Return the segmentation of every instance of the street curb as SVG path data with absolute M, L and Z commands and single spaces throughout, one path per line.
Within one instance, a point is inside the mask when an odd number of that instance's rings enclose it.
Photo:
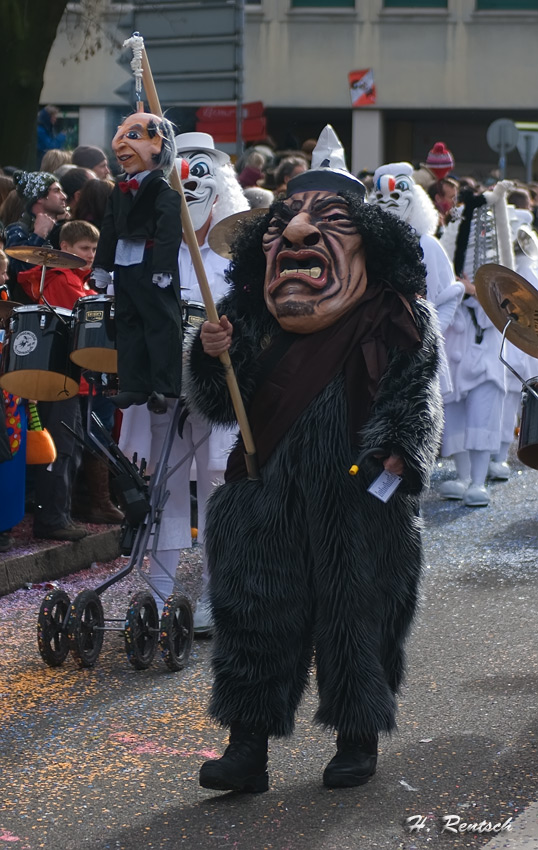
M 513 826 L 513 831 L 503 833 L 502 837 L 496 837 L 484 845 L 484 850 L 536 850 L 538 847 L 538 802 L 534 802 L 527 807 L 515 820 Z
M 59 578 L 90 567 L 93 562 L 112 561 L 120 555 L 120 548 L 119 544 L 120 530 L 116 528 L 88 535 L 77 542 L 57 543 L 38 551 L 17 555 L 0 560 L 0 597 L 8 594 L 30 583 L 40 582 Z

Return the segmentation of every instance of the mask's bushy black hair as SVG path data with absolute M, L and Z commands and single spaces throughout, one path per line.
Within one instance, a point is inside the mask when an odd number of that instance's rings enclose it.
M 343 193 L 359 232 L 362 236 L 365 251 L 368 280 L 383 280 L 409 300 L 426 293 L 425 267 L 422 261 L 423 254 L 415 231 L 395 216 L 386 212 L 376 205 L 365 204 L 351 193 Z M 244 222 L 239 231 L 239 235 L 232 245 L 233 260 L 227 276 L 238 296 L 240 310 L 247 312 L 260 309 L 264 302 L 263 290 L 266 262 L 262 247 L 262 239 L 271 218 L 285 203 L 281 200 L 274 203 L 267 214 L 250 222 Z

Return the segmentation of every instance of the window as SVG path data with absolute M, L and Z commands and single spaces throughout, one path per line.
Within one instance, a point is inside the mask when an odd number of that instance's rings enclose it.
M 355 8 L 355 0 L 292 0 L 292 7 L 324 7 L 328 8 L 332 7 L 347 8 Z
M 532 10 L 538 11 L 538 0 L 476 0 L 476 10 L 500 10 L 509 11 Z
M 384 4 L 385 8 L 442 8 L 447 9 L 447 0 L 384 0 Z

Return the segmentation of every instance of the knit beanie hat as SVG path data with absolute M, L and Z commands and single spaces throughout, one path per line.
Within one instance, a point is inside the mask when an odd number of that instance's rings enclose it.
M 436 142 L 430 151 L 424 164 L 435 176 L 437 180 L 443 179 L 454 167 L 454 159 L 452 154 L 443 142 Z
M 16 171 L 13 175 L 13 179 L 18 195 L 22 198 L 26 200 L 29 207 L 42 197 L 46 196 L 50 188 L 54 183 L 58 183 L 58 178 L 51 173 L 43 172 L 34 172 Z
M 261 170 L 252 166 L 246 166 L 239 175 L 238 181 L 242 188 L 249 188 L 257 185 L 257 181 L 265 176 Z
M 93 167 L 106 161 L 106 156 L 103 150 L 95 146 L 88 146 L 80 145 L 73 151 L 71 160 L 74 165 L 85 168 L 93 169 Z

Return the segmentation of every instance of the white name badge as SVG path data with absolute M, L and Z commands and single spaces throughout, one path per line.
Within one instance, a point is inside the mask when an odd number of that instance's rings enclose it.
M 368 488 L 368 492 L 375 496 L 383 502 L 387 502 L 401 483 L 402 478 L 387 471 L 383 471 L 372 483 Z

